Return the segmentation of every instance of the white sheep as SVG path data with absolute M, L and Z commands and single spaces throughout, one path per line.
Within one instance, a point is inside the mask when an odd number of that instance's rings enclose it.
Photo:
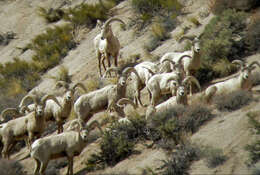
M 116 103 L 120 98 L 124 98 L 126 95 L 126 81 L 128 77 L 128 76 L 131 72 L 135 72 L 137 74 L 135 69 L 132 67 L 127 67 L 122 71 L 120 72 L 118 68 L 109 68 L 104 75 L 105 76 L 111 71 L 115 71 L 119 74 L 119 78 L 117 84 L 115 85 L 108 85 L 101 89 L 96 90 L 86 94 L 84 94 L 77 99 L 74 105 L 74 110 L 78 118 L 86 122 L 88 121 L 93 114 L 100 111 L 105 109 L 107 106 L 107 110 L 111 110 L 110 111 L 114 108 Z
M 39 173 L 43 175 L 48 164 L 49 160 L 50 160 L 62 157 L 67 157 L 68 161 L 68 164 L 67 175 L 73 175 L 73 157 L 79 155 L 88 143 L 88 137 L 95 124 L 100 130 L 102 134 L 103 132 L 98 122 L 96 121 L 90 122 L 92 123 L 85 127 L 82 127 L 82 123 L 76 120 L 75 121 L 70 124 L 73 125 L 75 124 L 73 123 L 77 123 L 78 127 L 77 131 L 69 130 L 71 131 L 66 131 L 57 135 L 53 135 L 38 139 L 32 145 L 32 149 L 30 154 L 31 156 L 35 161 L 35 166 L 34 173 L 35 175 Z M 71 127 L 69 128 L 73 128 L 75 127 Z
M 192 75 L 192 72 L 198 70 L 200 66 L 201 61 L 200 59 L 201 55 L 200 48 L 200 42 L 199 38 L 203 35 L 198 36 L 200 37 L 195 37 L 193 40 L 192 39 L 192 37 L 190 37 L 186 36 L 181 39 L 189 39 L 193 41 L 192 42 L 192 45 L 191 50 L 186 51 L 182 52 L 169 52 L 163 55 L 161 59 L 160 60 L 161 64 L 165 59 L 170 59 L 174 61 L 175 63 L 179 61 L 179 60 L 182 56 L 186 55 L 188 56 L 184 58 L 183 61 L 184 70 L 186 74 L 186 76 Z M 192 94 L 192 90 L 190 85 L 190 94 Z
M 167 110 L 178 104 L 184 105 L 188 105 L 188 100 L 187 96 L 188 88 L 188 84 L 191 84 L 191 82 L 195 83 L 199 89 L 201 89 L 200 85 L 198 81 L 195 77 L 191 76 L 188 76 L 183 79 L 185 80 L 179 81 L 175 81 L 173 80 L 174 83 L 176 83 L 177 91 L 176 96 L 174 96 L 163 102 L 155 106 L 151 105 L 149 106 L 148 107 L 146 111 L 146 118 L 147 120 L 156 113 L 159 113 Z
M 40 99 L 35 96 L 30 96 L 33 100 L 35 104 L 35 110 L 32 112 L 23 117 L 11 120 L 4 124 L 0 126 L 1 128 L 2 126 L 1 133 L 2 141 L 4 146 L 2 152 L 2 156 L 5 158 L 9 158 L 9 153 L 12 148 L 15 144 L 16 141 L 23 139 L 25 139 L 28 147 L 30 148 L 31 144 L 34 139 L 34 137 L 40 137 L 41 133 L 43 132 L 45 127 L 44 110 L 46 103 L 47 99 L 53 99 L 51 100 L 55 101 L 58 105 L 59 103 L 55 96 L 51 95 L 45 95 Z
M 120 43 L 118 39 L 113 33 L 112 29 L 110 25 L 111 22 L 116 21 L 120 22 L 125 25 L 125 24 L 121 19 L 117 18 L 110 18 L 110 19 L 105 22 L 105 23 L 101 28 L 101 33 L 96 36 L 93 41 L 94 42 L 94 46 L 96 51 L 96 55 L 98 59 L 98 65 L 99 69 L 100 77 L 102 76 L 101 69 L 101 60 L 102 58 L 102 63 L 104 70 L 106 70 L 105 64 L 104 62 L 106 59 L 108 63 L 108 67 L 111 67 L 110 60 L 111 55 L 114 59 L 115 68 L 116 66 L 117 68 L 117 64 L 120 47 Z M 103 60 L 102 57 L 103 57 L 105 58 Z
M 253 85 L 251 72 L 255 69 L 255 66 L 254 65 L 260 66 L 259 62 L 255 61 L 248 65 L 244 62 L 240 60 L 234 60 L 232 63 L 241 65 L 240 66 L 240 70 L 239 75 L 225 81 L 219 82 L 215 84 L 211 85 L 205 90 L 204 95 L 207 102 L 210 102 L 213 96 L 222 94 L 226 94 L 237 90 L 251 90 Z

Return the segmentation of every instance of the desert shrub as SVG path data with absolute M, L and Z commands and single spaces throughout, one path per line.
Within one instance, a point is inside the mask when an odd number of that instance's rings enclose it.
M 250 23 L 247 27 L 246 41 L 246 45 L 247 43 L 249 49 L 251 52 L 257 50 L 259 51 L 260 39 L 260 12 L 259 12 L 255 14 L 251 17 L 251 19 Z
M 96 154 L 92 154 L 90 158 L 87 160 L 86 165 L 86 169 L 89 171 L 97 170 L 98 169 L 102 169 L 107 166 L 113 166 L 133 153 L 135 144 L 140 138 L 144 138 L 145 136 L 145 121 L 144 117 L 138 116 L 137 117 L 133 116 L 134 117 L 130 117 L 131 124 L 123 123 L 119 123 L 115 120 L 113 123 L 109 128 L 104 134 L 102 137 L 102 142 L 101 140 L 100 147 L 101 151 L 100 152 Z
M 229 9 L 224 11 L 221 15 L 214 17 L 205 28 L 201 41 L 201 48 L 204 60 L 213 63 L 222 59 L 227 59 L 231 60 L 243 56 L 243 53 L 241 54 L 244 45 L 243 40 L 235 41 L 234 34 L 237 34 L 243 37 L 244 36 L 243 32 L 245 31 L 246 27 L 246 22 L 247 14 L 243 12 L 238 12 L 234 10 Z
M 210 0 L 209 3 L 209 7 L 210 11 L 214 14 L 220 14 L 228 7 L 230 3 L 229 4 L 229 0 Z
M 257 167 L 253 169 L 251 175 L 260 175 L 260 167 Z
M 200 150 L 195 146 L 188 144 L 184 144 L 186 145 L 180 145 L 175 152 L 171 154 L 170 158 L 167 160 L 162 160 L 163 164 L 160 168 L 159 167 L 160 173 L 158 174 L 167 175 L 183 175 L 188 174 L 188 171 L 192 161 L 198 160 L 200 155 Z
M 21 164 L 18 162 L 12 160 L 0 159 L 0 174 L 3 175 L 25 175 L 24 171 L 23 173 L 23 168 Z
M 178 14 L 180 14 L 181 8 L 182 10 L 182 5 L 176 0 L 131 0 L 131 4 L 134 10 L 137 12 L 134 21 L 135 24 L 139 24 L 139 25 L 138 29 L 142 29 L 148 25 L 149 24 L 150 24 L 153 18 L 156 17 L 160 16 L 162 20 L 161 21 L 167 26 L 166 29 L 170 31 L 172 27 L 175 26 L 175 19 Z
M 228 94 L 219 95 L 213 98 L 213 102 L 215 103 L 218 110 L 223 111 L 233 111 L 239 109 L 244 106 L 248 104 L 253 100 L 252 95 L 249 91 L 238 90 L 240 91 L 235 91 Z
M 103 21 L 107 20 L 108 16 L 107 14 L 110 8 L 114 6 L 109 3 L 109 6 L 105 8 L 100 4 L 98 3 L 93 5 L 91 4 L 82 4 L 73 8 L 68 9 L 65 13 L 64 18 L 65 20 L 70 21 L 73 25 L 78 26 L 85 26 L 89 28 L 91 28 L 95 27 L 97 19 Z
M 201 156 L 205 157 L 205 159 L 206 163 L 209 168 L 214 168 L 218 166 L 223 164 L 227 159 L 228 158 L 224 155 L 222 150 L 221 149 L 213 148 L 208 146 L 201 149 Z
M 48 78 L 54 79 L 56 81 L 64 81 L 68 83 L 71 83 L 72 82 L 71 77 L 69 74 L 69 72 L 68 68 L 62 65 L 60 66 L 59 67 L 57 76 L 48 76 Z
M 195 16 L 194 17 L 190 17 L 188 20 L 192 23 L 197 27 L 201 25 L 201 24 Z
M 258 140 L 252 143 L 247 145 L 245 148 L 249 153 L 249 160 L 246 162 L 248 166 L 251 166 L 256 163 L 260 160 L 260 140 Z M 260 133 L 260 122 L 255 118 L 259 115 L 257 113 L 249 112 L 251 113 L 247 113 L 247 114 L 249 121 L 250 126 L 255 129 L 257 135 L 259 135 Z
M 15 39 L 16 34 L 14 32 L 10 31 L 4 33 L 2 32 L 1 31 L 0 38 L 0 45 L 1 45 L 5 46 L 9 44 L 12 39 Z
M 64 11 L 63 10 L 59 8 L 55 9 L 51 8 L 50 9 L 46 9 L 42 7 L 39 7 L 38 10 L 38 14 L 42 17 L 49 23 L 51 23 L 56 22 L 62 19 L 64 14 Z
M 65 25 L 63 26 L 57 26 L 53 28 L 48 28 L 45 33 L 41 34 L 37 36 L 33 39 L 31 45 L 30 43 L 28 47 L 32 49 L 36 53 L 32 58 L 34 62 L 42 72 L 45 72 L 46 70 L 55 66 L 61 61 L 61 59 L 65 57 L 70 50 L 76 47 L 76 44 L 73 38 L 72 27 L 69 25 Z
M 180 105 L 171 108 L 157 115 L 152 117 L 152 123 L 148 125 L 149 129 L 150 139 L 158 143 L 159 147 L 172 149 L 176 144 L 184 142 L 186 138 L 185 137 L 186 133 L 193 133 L 197 131 L 201 125 L 203 125 L 206 121 L 210 120 L 213 116 L 210 109 L 201 105 L 194 105 L 186 107 Z

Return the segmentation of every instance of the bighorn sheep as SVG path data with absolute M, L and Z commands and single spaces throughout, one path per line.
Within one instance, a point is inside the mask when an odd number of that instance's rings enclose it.
M 183 79 L 185 80 L 179 81 L 173 81 L 175 84 L 176 82 L 177 90 L 176 96 L 171 97 L 171 98 L 164 102 L 156 106 L 151 105 L 149 106 L 148 107 L 146 113 L 146 118 L 147 120 L 150 116 L 155 114 L 156 113 L 164 111 L 172 107 L 177 104 L 188 105 L 187 90 L 187 85 L 192 82 L 196 84 L 199 89 L 201 89 L 200 85 L 198 81 L 195 77 L 191 76 L 188 76 Z
M 9 153 L 12 148 L 15 144 L 15 142 L 21 139 L 26 139 L 27 146 L 30 148 L 31 144 L 34 139 L 34 136 L 39 137 L 44 130 L 45 126 L 44 110 L 46 103 L 47 99 L 53 99 L 51 100 L 55 101 L 58 105 L 59 103 L 55 96 L 51 95 L 47 95 L 43 96 L 40 100 L 38 97 L 29 95 L 31 99 L 32 98 L 35 104 L 35 110 L 32 112 L 23 117 L 11 120 L 4 124 L 0 126 L 1 127 L 2 127 L 1 131 L 2 141 L 4 145 L 2 152 L 2 156 L 5 158 L 9 158 Z
M 105 22 L 101 29 L 101 33 L 97 35 L 94 39 L 94 46 L 96 51 L 96 55 L 98 59 L 98 65 L 99 69 L 100 77 L 102 76 L 101 69 L 101 58 L 102 60 L 102 64 L 105 71 L 106 71 L 105 63 L 104 62 L 106 58 L 108 65 L 109 68 L 111 66 L 110 61 L 110 56 L 114 57 L 114 63 L 116 68 L 117 66 L 117 61 L 119 53 L 120 47 L 120 43 L 117 37 L 113 34 L 112 29 L 110 25 L 111 22 L 116 21 L 120 22 L 125 25 L 125 24 L 121 19 L 117 18 L 111 18 Z M 105 59 L 102 59 L 103 56 Z
M 240 65 L 240 70 L 239 75 L 225 81 L 221 82 L 219 82 L 210 86 L 206 89 L 204 94 L 207 101 L 209 103 L 214 95 L 228 93 L 237 90 L 251 90 L 253 85 L 251 72 L 255 69 L 255 66 L 254 65 L 260 66 L 259 62 L 255 61 L 248 65 L 244 62 L 240 60 L 235 60 L 231 63 Z
M 103 88 L 83 95 L 78 98 L 74 105 L 74 110 L 78 118 L 84 121 L 88 121 L 93 114 L 102 110 L 108 105 L 107 109 L 110 110 L 115 107 L 116 102 L 121 98 L 125 97 L 126 93 L 126 82 L 129 73 L 133 72 L 137 74 L 136 70 L 132 67 L 126 67 L 121 73 L 118 68 L 110 68 L 105 72 L 104 76 L 111 71 L 115 71 L 119 74 L 119 78 L 117 84 L 115 85 L 110 85 L 106 86 Z
M 184 52 L 171 52 L 164 54 L 160 60 L 161 64 L 165 59 L 170 59 L 174 61 L 176 63 L 182 56 L 186 55 L 188 56 L 184 58 L 183 61 L 184 70 L 186 74 L 186 76 L 192 75 L 192 71 L 197 71 L 195 70 L 199 69 L 201 61 L 200 60 L 201 55 L 200 48 L 200 43 L 199 39 L 202 35 L 198 36 L 200 37 L 196 37 L 192 40 L 192 39 L 191 37 L 186 36 L 181 39 L 189 39 L 193 41 L 192 42 L 192 49 Z M 190 85 L 190 94 L 192 94 L 192 89 Z
M 85 86 L 81 83 L 77 83 L 72 86 L 70 86 L 67 82 L 63 81 L 59 81 L 56 83 L 56 87 L 64 87 L 66 91 L 64 95 L 56 97 L 58 101 L 61 106 L 58 105 L 51 100 L 47 100 L 45 109 L 44 114 L 46 121 L 55 121 L 58 127 L 58 133 L 64 132 L 63 131 L 63 125 L 65 121 L 69 116 L 73 105 L 74 100 L 74 96 L 76 88 L 79 87 L 83 89 L 86 93 L 86 89 Z M 21 107 L 25 106 L 25 102 L 26 98 L 25 98 L 21 101 L 20 105 Z M 32 104 L 27 107 L 29 109 L 27 110 L 32 110 L 34 108 L 34 104 Z
M 184 75 L 182 69 L 177 69 L 175 72 L 167 73 L 156 74 L 150 78 L 146 85 L 151 101 L 151 103 L 154 107 L 159 99 L 160 95 L 165 94 L 172 93 L 172 95 L 175 95 L 176 93 L 176 87 L 171 80 L 180 81 L 182 81 L 184 77 Z M 182 66 L 177 66 L 180 67 Z M 151 70 L 150 71 L 151 73 Z
M 68 164 L 67 175 L 73 175 L 73 157 L 79 155 L 88 143 L 88 137 L 95 124 L 99 129 L 102 134 L 103 132 L 98 122 L 96 121 L 91 122 L 88 126 L 84 127 L 82 127 L 82 123 L 78 122 L 80 121 L 75 120 L 75 121 L 70 124 L 72 125 L 76 122 L 78 126 L 76 131 L 72 131 L 74 130 L 64 132 L 57 135 L 53 135 L 36 140 L 32 145 L 32 149 L 30 154 L 33 159 L 35 160 L 35 164 L 34 175 L 38 174 L 39 173 L 43 175 L 48 164 L 49 160 L 58 158 L 63 157 L 67 157 L 68 161 Z

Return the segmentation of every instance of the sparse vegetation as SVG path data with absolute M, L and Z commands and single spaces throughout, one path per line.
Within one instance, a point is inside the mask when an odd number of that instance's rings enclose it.
M 42 17 L 49 23 L 53 23 L 58 21 L 62 19 L 64 15 L 64 11 L 63 10 L 59 8 L 55 9 L 52 8 L 46 9 L 42 7 L 39 7 L 38 10 L 38 14 Z
M 245 163 L 249 166 L 251 166 L 258 162 L 260 159 L 260 140 L 256 140 L 256 141 L 252 143 L 247 145 L 245 148 L 249 153 L 249 160 Z M 259 135 L 260 133 L 260 123 L 256 118 L 259 114 L 255 112 L 249 112 L 251 113 L 247 113 L 247 115 L 249 119 L 249 123 L 254 130 L 255 130 L 257 135 Z
M 228 94 L 224 94 L 222 95 L 216 96 L 213 100 L 216 105 L 217 109 L 221 111 L 232 111 L 237 110 L 246 105 L 250 103 L 253 99 L 252 94 L 248 91 L 238 90 L 240 91 L 235 91 Z
M 224 155 L 222 150 L 220 149 L 212 148 L 208 146 L 206 147 L 204 147 L 201 151 L 202 156 L 205 158 L 206 163 L 209 168 L 214 168 L 218 166 L 223 164 L 227 159 L 228 158 Z
M 197 27 L 201 25 L 201 24 L 196 17 L 193 17 L 189 18 L 189 21 L 195 25 Z
M 173 152 L 168 160 L 162 160 L 163 164 L 160 168 L 159 167 L 160 173 L 158 174 L 167 175 L 183 175 L 188 174 L 188 171 L 192 161 L 198 160 L 200 155 L 200 151 L 199 148 L 190 144 L 186 144 L 184 145 L 180 145 L 175 152 Z
M 49 76 L 49 78 L 54 79 L 56 81 L 64 81 L 68 83 L 71 83 L 72 82 L 71 77 L 69 74 L 69 71 L 67 67 L 61 65 L 60 67 L 59 65 L 59 68 L 57 76 Z
M 12 39 L 15 39 L 16 34 L 14 32 L 10 31 L 6 32 L 7 33 L 0 32 L 0 45 L 1 45 L 5 46 L 9 44 Z
M 250 24 L 247 26 L 246 43 L 248 47 L 248 49 L 252 52 L 257 51 L 259 52 L 260 50 L 258 46 L 260 45 L 260 12 L 256 12 L 251 18 Z

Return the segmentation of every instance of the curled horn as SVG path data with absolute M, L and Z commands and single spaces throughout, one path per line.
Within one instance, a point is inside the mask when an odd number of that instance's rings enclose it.
M 155 74 L 151 69 L 144 66 L 142 66 L 142 68 L 147 69 L 149 72 L 150 73 L 153 75 L 155 75 Z
M 34 95 L 27 95 L 24 97 L 23 98 L 20 103 L 19 106 L 20 109 L 26 105 L 24 104 L 27 99 L 31 99 L 35 104 L 37 103 L 36 98 L 36 96 Z
M 193 35 L 191 36 L 184 36 L 179 39 L 179 43 L 186 39 L 192 41 L 193 43 L 193 40 L 197 37 Z
M 189 55 L 182 55 L 178 61 L 177 60 L 177 64 L 180 64 L 182 62 L 183 58 L 187 57 L 191 59 L 193 58 Z
M 120 22 L 125 25 L 125 24 L 121 19 L 117 18 L 111 18 L 105 22 L 104 26 L 105 30 L 111 22 L 116 21 Z
M 136 109 L 137 106 L 133 103 L 133 101 L 127 98 L 121 98 L 119 101 L 118 99 L 117 106 L 122 107 L 124 107 L 124 105 L 129 104 L 131 105 Z
M 98 128 L 100 131 L 102 135 L 103 133 L 103 131 L 99 122 L 95 120 L 92 122 L 88 125 L 87 124 L 87 128 L 89 131 L 95 128 L 95 127 L 99 127 Z
M 118 74 L 120 74 L 120 69 L 116 67 L 110 67 L 112 68 L 108 68 L 105 73 L 104 72 L 103 78 L 105 78 L 109 72 L 113 71 L 117 73 Z
M 69 88 L 69 84 L 67 82 L 63 81 L 58 81 L 55 86 L 57 88 L 63 87 L 67 89 Z
M 232 64 L 235 64 L 240 65 L 240 69 L 244 67 L 245 67 L 245 62 L 244 62 L 240 60 L 234 60 L 233 59 Z
M 166 62 L 170 62 L 172 64 L 173 68 L 176 64 L 175 62 L 169 59 L 165 59 L 161 62 L 163 63 Z
M 82 88 L 86 93 L 87 91 L 87 90 L 83 83 L 77 82 L 79 83 L 75 83 L 77 84 L 73 85 L 72 89 L 74 90 L 78 87 Z
M 8 113 L 13 113 L 16 115 L 14 116 L 19 115 L 19 112 L 17 108 L 7 108 L 1 112 L 1 117 L 4 118 L 5 118 Z
M 122 72 L 122 75 L 125 76 L 129 75 L 132 71 L 138 78 L 140 81 L 140 77 L 135 68 L 131 67 L 129 67 L 125 68 Z
M 199 90 L 201 91 L 201 87 L 199 81 L 193 76 L 188 76 L 181 82 L 184 84 L 188 83 L 186 82 L 191 82 L 195 83 Z
M 175 83 L 176 83 L 176 84 L 178 87 L 180 83 L 179 82 L 175 77 L 169 77 L 171 78 L 167 79 L 166 83 L 168 83 L 172 81 Z
M 256 64 L 259 68 L 260 67 L 260 63 L 257 61 L 252 61 L 254 62 L 250 63 L 248 67 L 250 68 L 254 67 L 252 66 Z
M 42 104 L 46 104 L 46 102 L 48 99 L 52 99 L 55 103 L 56 101 L 56 105 L 57 103 L 61 108 L 61 106 L 57 99 L 54 95 L 50 95 L 48 94 L 46 95 L 41 98 L 41 102 Z
M 76 127 L 78 132 L 80 132 L 80 131 L 83 127 L 81 122 L 77 119 L 76 119 L 74 120 L 70 123 L 70 124 L 68 128 L 68 130 L 74 130 L 75 128 L 75 123 L 77 127 Z

